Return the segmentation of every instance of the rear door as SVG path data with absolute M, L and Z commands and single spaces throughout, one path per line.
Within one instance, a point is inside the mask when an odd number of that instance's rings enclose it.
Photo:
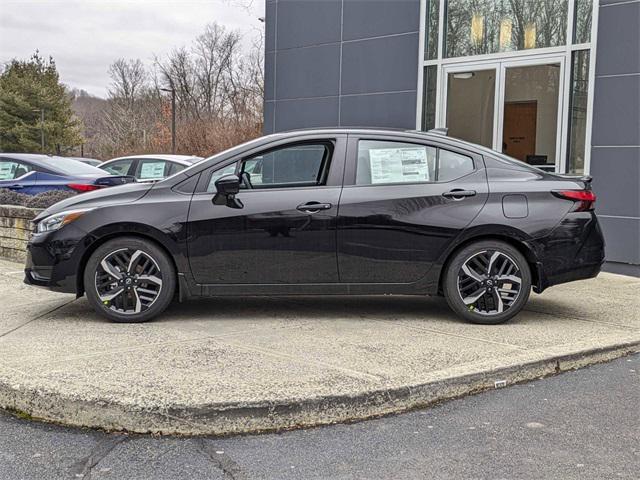
M 391 136 L 371 138 L 350 136 L 345 175 L 345 182 L 339 208 L 337 245 L 340 281 L 347 283 L 413 283 L 423 278 L 447 246 L 477 215 L 486 201 L 488 193 L 487 179 L 482 158 L 475 153 L 450 146 L 417 139 Z
M 189 240 L 188 249 L 192 273 L 196 282 L 202 284 L 291 284 L 338 283 L 336 252 L 336 223 L 346 148 L 346 136 L 319 137 L 307 136 L 303 140 L 279 142 L 274 145 L 253 151 L 203 172 L 191 203 L 188 222 Z M 234 172 L 243 179 L 243 187 L 237 196 L 237 208 L 213 204 L 216 179 Z

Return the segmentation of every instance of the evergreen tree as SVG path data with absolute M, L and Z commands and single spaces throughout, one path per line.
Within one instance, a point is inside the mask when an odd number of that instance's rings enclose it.
M 50 57 L 48 61 L 44 59 L 37 52 L 27 61 L 14 59 L 6 65 L 0 76 L 0 151 L 9 152 L 22 152 L 62 153 L 82 143 L 79 121 L 74 117 L 70 99 L 63 84 L 61 84 L 54 60 Z M 44 130 L 44 152 L 41 147 L 41 136 Z M 42 109 L 44 113 L 44 122 L 40 121 Z

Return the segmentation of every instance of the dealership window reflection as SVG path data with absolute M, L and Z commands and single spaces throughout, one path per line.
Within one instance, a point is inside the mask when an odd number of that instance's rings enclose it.
M 445 38 L 446 42 L 445 52 L 447 57 L 457 57 L 529 49 L 560 46 L 566 44 L 567 0 L 548 1 L 541 0 L 450 0 L 446 2 Z

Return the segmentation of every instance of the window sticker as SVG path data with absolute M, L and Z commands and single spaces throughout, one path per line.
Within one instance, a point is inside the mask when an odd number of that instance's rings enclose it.
M 401 183 L 430 181 L 426 149 L 421 147 L 409 147 L 405 148 L 397 148 L 369 149 L 369 155 L 372 184 L 387 183 Z
M 150 179 L 163 178 L 164 176 L 165 164 L 164 160 L 159 162 L 146 162 L 142 163 L 141 167 L 140 178 L 145 179 Z

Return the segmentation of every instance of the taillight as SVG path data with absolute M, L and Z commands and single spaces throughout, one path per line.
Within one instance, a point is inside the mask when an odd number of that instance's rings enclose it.
M 557 197 L 576 202 L 576 205 L 573 211 L 584 211 L 593 210 L 596 200 L 596 195 L 590 190 L 555 190 L 551 192 Z
M 78 192 L 87 192 L 96 190 L 102 188 L 101 186 L 92 184 L 80 184 L 70 183 L 72 184 L 67 184 L 68 187 Z

